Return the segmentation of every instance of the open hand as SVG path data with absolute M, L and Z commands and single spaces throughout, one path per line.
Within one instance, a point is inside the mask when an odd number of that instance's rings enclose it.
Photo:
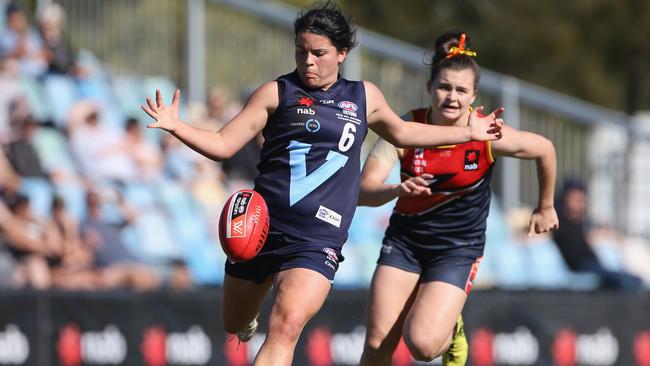
M 179 108 L 180 90 L 177 89 L 174 94 L 171 105 L 167 106 L 163 101 L 160 90 L 156 89 L 156 103 L 154 104 L 149 97 L 146 97 L 147 104 L 140 107 L 151 117 L 157 121 L 147 125 L 148 128 L 159 128 L 173 133 L 180 122 L 178 118 L 179 112 Z
M 503 126 L 504 122 L 500 117 L 504 110 L 503 106 L 484 116 L 479 114 L 484 108 L 483 106 L 479 106 L 472 111 L 469 118 L 469 122 L 468 126 L 471 132 L 471 139 L 475 141 L 490 141 L 499 140 L 502 136 L 501 130 Z

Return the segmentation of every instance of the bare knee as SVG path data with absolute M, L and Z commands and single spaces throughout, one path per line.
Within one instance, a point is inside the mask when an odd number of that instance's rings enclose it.
M 300 334 L 308 319 L 301 314 L 291 313 L 287 313 L 275 318 L 270 325 L 269 336 L 274 338 L 278 338 L 288 342 L 297 342 Z
M 430 334 L 420 333 L 418 334 L 405 334 L 404 336 L 405 342 L 414 359 L 418 361 L 430 361 L 444 353 L 450 344 L 447 336 L 443 336 L 439 334 Z
M 396 342 L 392 342 L 388 337 L 387 333 L 382 331 L 369 329 L 367 332 L 365 342 L 365 350 L 375 353 L 379 353 L 383 350 L 389 349 L 390 354 L 396 346 Z

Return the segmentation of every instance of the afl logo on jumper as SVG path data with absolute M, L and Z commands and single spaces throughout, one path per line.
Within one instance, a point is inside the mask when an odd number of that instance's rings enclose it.
M 315 119 L 310 119 L 306 121 L 305 126 L 305 127 L 309 132 L 314 133 L 318 132 L 320 128 L 320 123 Z
M 355 112 L 358 110 L 358 106 L 354 103 L 349 101 L 342 101 L 338 103 L 338 107 L 344 110 L 351 112 Z
M 478 150 L 466 150 L 465 153 L 464 165 L 464 169 L 465 171 L 469 171 L 478 170 L 478 162 L 480 151 Z

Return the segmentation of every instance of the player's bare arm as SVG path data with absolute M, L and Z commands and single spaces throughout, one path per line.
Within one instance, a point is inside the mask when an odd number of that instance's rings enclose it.
M 380 206 L 400 196 L 423 196 L 432 195 L 427 180 L 434 177 L 430 174 L 423 174 L 419 176 L 410 178 L 398 184 L 388 184 L 384 182 L 389 176 L 392 166 L 376 156 L 370 153 L 364 165 L 361 177 L 360 186 L 359 205 L 375 207 Z
M 156 103 L 147 97 L 147 104 L 142 106 L 143 110 L 156 121 L 148 125 L 149 128 L 159 128 L 169 132 L 195 151 L 213 160 L 221 161 L 229 158 L 242 148 L 246 143 L 257 136 L 264 127 L 268 118 L 274 111 L 278 104 L 278 89 L 277 82 L 273 81 L 263 85 L 253 93 L 241 111 L 219 131 L 215 132 L 196 128 L 180 120 L 178 115 L 180 91 L 175 92 L 170 105 L 166 105 L 159 90 L 156 91 Z
M 559 224 L 556 212 L 554 206 L 554 187 L 557 171 L 556 154 L 555 149 L 551 141 L 540 135 L 525 131 L 520 131 L 508 126 L 504 126 L 503 130 L 503 138 L 498 141 L 492 142 L 492 149 L 494 154 L 498 156 L 508 156 L 523 159 L 534 159 L 536 162 L 539 188 L 538 205 L 531 217 L 529 228 L 529 235 L 546 232 L 557 229 Z
M 390 108 L 381 92 L 373 83 L 365 81 L 368 121 L 369 127 L 383 138 L 398 147 L 429 147 L 461 143 L 474 140 L 479 141 L 499 140 L 502 123 L 497 120 L 503 109 L 498 109 L 486 116 L 480 118 L 478 114 L 483 108 L 477 108 L 470 117 L 470 123 L 466 126 L 440 126 L 417 123 L 406 123 Z

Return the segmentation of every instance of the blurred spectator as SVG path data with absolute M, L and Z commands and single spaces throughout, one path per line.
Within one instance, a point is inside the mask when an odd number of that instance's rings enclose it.
M 192 279 L 188 268 L 186 264 L 183 260 L 175 260 L 170 263 L 170 273 L 167 282 L 167 286 L 171 289 L 177 291 L 185 291 L 191 289 L 193 285 Z
M 61 243 L 61 260 L 59 265 L 52 268 L 54 286 L 60 288 L 71 290 L 92 290 L 97 289 L 101 285 L 99 274 L 93 269 L 94 259 L 92 251 L 87 247 L 82 244 L 78 222 L 67 211 L 63 199 L 59 197 L 54 197 L 52 204 L 52 216 L 47 225 L 54 238 Z
M 121 182 L 135 179 L 137 175 L 136 165 L 122 148 L 125 142 L 123 134 L 119 131 L 109 128 L 101 122 L 100 107 L 89 101 L 82 101 L 73 105 L 68 124 L 69 135 L 73 154 L 79 164 L 82 174 L 87 178 L 94 181 L 112 180 Z
M 200 159 L 201 161 L 201 156 L 186 146 L 181 142 L 170 134 L 164 134 L 161 138 L 160 146 L 164 156 L 164 175 L 173 180 L 179 180 L 188 183 L 193 181 L 197 174 L 195 170 L 195 166 Z
M 232 101 L 230 91 L 224 87 L 220 86 L 215 86 L 209 90 L 207 106 L 208 117 L 214 126 L 215 131 L 221 128 L 226 123 L 232 119 L 241 110 L 242 105 Z
M 156 181 L 161 177 L 163 164 L 163 158 L 160 149 L 155 145 L 145 139 L 138 118 L 128 118 L 126 122 L 125 131 L 124 143 L 122 147 L 133 162 L 136 167 L 136 180 Z
M 638 290 L 642 284 L 640 279 L 622 270 L 618 271 L 606 268 L 600 261 L 593 249 L 592 244 L 599 239 L 598 232 L 586 221 L 587 203 L 587 194 L 585 185 L 578 181 L 569 180 L 565 184 L 558 203 L 558 213 L 560 225 L 559 229 L 553 233 L 553 237 L 568 267 L 573 271 L 594 273 L 599 277 L 601 287 L 605 288 L 625 290 Z
M 16 273 L 16 282 L 17 287 L 29 286 L 39 289 L 51 288 L 52 278 L 49 265 L 56 265 L 60 257 L 60 249 L 41 223 L 32 215 L 28 198 L 20 195 L 12 195 L 7 198 L 9 211 L 2 214 L 3 218 L 0 228 L 7 246 L 15 261 L 19 266 Z
M 31 116 L 27 116 L 24 120 L 14 127 L 15 133 L 15 139 L 7 145 L 7 155 L 15 171 L 20 175 L 25 177 L 48 178 L 47 174 L 43 168 L 37 152 L 32 143 L 32 138 L 37 129 L 39 128 L 37 123 Z
M 17 63 L 13 60 L 0 57 L 0 89 L 3 93 L 0 93 L 0 142 L 6 141 L 9 128 L 9 124 L 10 108 L 11 104 L 15 99 L 23 94 L 23 90 L 18 77 Z
M 20 178 L 13 168 L 9 160 L 4 153 L 3 149 L 0 149 L 0 193 L 5 192 L 15 193 L 17 190 L 20 182 Z
M 0 288 L 15 287 L 19 287 L 18 280 L 19 282 L 18 273 L 18 263 L 11 254 L 8 249 L 7 236 L 12 235 L 7 232 L 8 226 L 10 226 L 13 219 L 11 214 L 2 201 L 0 201 Z
M 32 77 L 37 77 L 43 74 L 47 69 L 47 52 L 37 32 L 30 28 L 26 16 L 20 7 L 14 3 L 10 3 L 5 10 L 5 18 L 6 26 L 0 33 L 0 58 L 14 59 L 18 62 L 20 74 Z
M 82 239 L 85 245 L 94 250 L 95 265 L 100 269 L 102 285 L 105 288 L 117 288 L 126 287 L 140 291 L 156 289 L 160 286 L 161 280 L 158 274 L 151 268 L 140 262 L 129 252 L 124 243 L 121 236 L 122 229 L 130 225 L 135 219 L 135 213 L 126 203 L 120 194 L 106 193 L 103 198 L 97 193 L 90 190 L 87 194 L 87 217 L 81 225 Z M 110 223 L 103 219 L 102 210 L 104 203 L 116 204 L 121 214 L 121 221 L 116 223 Z
M 52 3 L 44 7 L 42 11 L 38 14 L 39 29 L 44 45 L 47 51 L 48 69 L 48 73 L 67 74 L 77 77 L 86 75 L 87 71 L 76 62 L 76 52 L 63 32 L 63 28 L 65 23 L 65 13 L 60 4 Z

